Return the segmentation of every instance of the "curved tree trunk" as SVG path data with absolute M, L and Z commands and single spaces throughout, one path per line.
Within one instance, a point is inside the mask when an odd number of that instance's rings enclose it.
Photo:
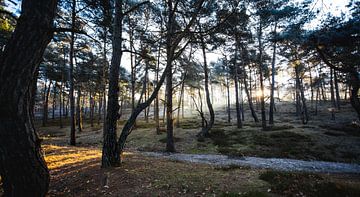
M 203 36 L 201 36 L 201 44 L 203 56 L 204 65 L 203 66 L 204 70 L 205 88 L 204 86 L 205 92 L 206 102 L 207 104 L 210 116 L 210 119 L 208 123 L 205 128 L 202 129 L 201 134 L 202 137 L 209 137 L 209 133 L 214 123 L 215 117 L 215 116 L 211 100 L 210 96 L 209 87 L 209 73 L 206 56 L 206 45 Z M 200 30 L 201 32 L 201 29 Z
M 8 42 L 0 59 L 0 147 L 0 174 L 2 178 L 5 196 L 45 196 L 47 192 L 49 183 L 49 173 L 43 158 L 40 145 L 41 141 L 34 129 L 32 118 L 31 116 L 32 112 L 31 103 L 35 96 L 31 92 L 36 76 L 37 67 L 42 59 L 42 55 L 53 34 L 53 22 L 57 0 L 22 0 L 22 13 L 17 22 L 16 28 L 12 36 Z

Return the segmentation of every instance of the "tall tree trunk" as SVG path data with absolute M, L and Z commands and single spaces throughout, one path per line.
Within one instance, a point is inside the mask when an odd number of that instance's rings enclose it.
M 117 139 L 117 124 L 119 108 L 118 98 L 119 96 L 119 82 L 120 66 L 122 54 L 122 23 L 123 17 L 122 6 L 123 0 L 115 0 L 115 15 L 113 27 L 113 50 L 110 68 L 109 77 L 108 105 L 105 122 L 104 123 L 104 130 L 102 156 L 102 166 L 103 168 L 120 165 L 120 153 L 119 148 L 116 141 Z
M 102 110 L 103 102 L 102 104 L 103 100 L 103 97 L 100 92 L 99 96 L 98 111 L 98 119 L 97 124 L 100 125 Z
M 56 90 L 57 92 L 56 87 L 58 85 L 56 81 L 53 86 L 53 95 L 52 110 L 52 118 L 54 121 L 55 117 L 56 105 Z
M 177 116 L 176 127 L 179 128 L 180 126 L 180 111 L 181 105 L 184 101 L 182 100 L 184 92 L 185 85 L 185 81 L 186 75 L 187 74 L 185 70 L 185 73 L 183 74 L 183 78 L 181 82 L 180 92 L 178 102 L 177 112 Z
M 247 78 L 246 70 L 245 67 L 243 71 L 244 73 L 244 86 L 245 92 L 247 96 L 248 103 L 251 113 L 252 116 L 255 122 L 259 122 L 256 112 L 255 112 L 253 104 L 251 95 L 248 87 Z
M 229 77 L 229 73 L 227 73 L 226 76 L 226 81 L 227 97 L 227 116 L 228 114 L 227 122 L 230 123 L 231 121 L 231 116 L 230 101 L 230 90 Z
M 336 108 L 335 94 L 334 87 L 334 81 L 333 79 L 334 73 L 332 68 L 330 68 L 330 87 L 331 99 L 332 107 L 335 108 Z
M 239 67 L 237 63 L 238 53 L 238 48 L 239 44 L 238 39 L 239 39 L 237 35 L 235 37 L 236 44 L 234 66 L 235 70 L 233 71 L 235 72 L 234 74 L 235 92 L 236 110 L 237 124 L 237 128 L 242 128 L 241 112 L 239 100 L 239 87 L 238 82 L 239 84 Z
M 77 98 L 76 113 L 76 123 L 78 128 L 78 132 L 82 132 L 82 117 L 81 102 L 81 92 L 80 87 L 77 92 L 78 92 Z
M 156 128 L 156 133 L 159 134 L 160 134 L 160 130 L 159 113 L 159 96 L 157 93 L 155 100 L 155 108 L 154 113 Z M 155 85 L 157 86 L 159 82 L 159 73 L 160 61 L 161 49 L 161 45 L 159 44 L 157 59 L 156 72 L 155 70 L 156 79 L 156 83 Z M 161 23 L 161 30 L 162 28 L 162 21 Z
M 274 123 L 274 110 L 275 104 L 274 99 L 275 81 L 275 72 L 276 72 L 275 68 L 276 54 L 276 47 L 277 43 L 278 42 L 274 41 L 273 46 L 272 65 L 271 63 L 272 68 L 271 75 L 271 85 L 270 100 L 269 117 L 269 125 L 273 125 Z M 276 36 L 277 30 L 277 23 L 275 20 L 274 32 L 274 36 Z
M 34 89 L 33 84 L 35 84 L 37 67 L 41 61 L 43 53 L 53 34 L 53 22 L 57 1 L 55 0 L 23 0 L 22 3 L 21 15 L 17 21 L 16 29 L 8 41 L 0 58 L 0 100 L 0 174 L 3 184 L 4 196 L 45 196 L 48 190 L 49 182 L 49 173 L 41 152 L 41 142 L 34 128 L 32 115 L 32 108 L 31 104 L 35 97 L 32 91 Z
M 263 130 L 267 130 L 266 119 L 265 105 L 264 94 L 264 86 L 263 81 L 264 83 L 263 68 L 263 59 L 262 55 L 263 51 L 262 40 L 262 22 L 260 18 L 259 32 L 258 33 L 259 52 L 259 62 L 260 86 L 260 93 L 261 91 L 260 100 L 261 110 L 262 126 Z
M 210 121 L 209 119 L 208 123 L 205 128 L 202 129 L 201 134 L 202 137 L 209 137 L 210 135 L 210 133 L 209 133 L 214 123 L 215 117 L 215 115 L 211 100 L 209 89 L 209 71 L 207 63 L 206 52 L 206 43 L 205 43 L 203 35 L 201 35 L 201 44 L 203 56 L 203 60 L 204 76 L 205 83 L 204 84 L 205 93 L 206 101 L 208 108 L 210 116 Z M 200 30 L 201 32 L 201 27 Z
M 168 9 L 169 18 L 168 23 L 173 25 L 168 26 L 167 39 L 167 44 L 166 42 L 167 50 L 167 61 L 166 66 L 164 72 L 161 77 L 158 84 L 151 95 L 147 101 L 136 106 L 135 110 L 130 116 L 123 128 L 120 136 L 118 141 L 118 145 L 121 153 L 123 151 L 125 144 L 127 138 L 131 131 L 133 127 L 137 117 L 145 108 L 149 106 L 156 97 L 163 83 L 168 76 L 169 72 L 171 73 L 175 50 L 179 44 L 182 40 L 183 36 L 179 36 L 173 43 L 173 39 L 172 41 L 174 31 L 173 27 L 174 15 L 174 11 L 172 8 L 172 0 L 169 0 L 168 3 L 170 9 Z M 198 3 L 197 10 L 193 15 L 190 21 L 187 26 L 186 31 L 189 31 L 189 29 L 195 21 L 197 15 L 202 7 L 204 0 L 200 0 Z M 169 146 L 168 151 L 175 151 L 174 144 L 172 143 L 173 147 Z M 171 127 L 171 133 L 168 132 L 167 138 L 172 137 L 172 129 Z M 181 50 L 178 54 L 176 55 L 181 55 Z M 172 119 L 170 121 L 172 127 Z M 173 138 L 172 141 L 173 143 Z
M 60 128 L 63 128 L 63 124 L 62 120 L 63 112 L 62 114 L 63 108 L 63 104 L 62 100 L 63 94 L 63 85 L 64 77 L 62 74 L 62 80 L 60 84 L 59 95 L 59 120 Z
M 167 134 L 167 138 L 166 151 L 171 152 L 175 152 L 175 148 L 173 134 L 173 116 L 172 91 L 172 84 L 173 76 L 172 78 L 173 73 L 172 73 L 173 51 L 172 46 L 171 46 L 173 38 L 172 37 L 175 30 L 174 28 L 175 22 L 175 12 L 173 9 L 173 5 L 172 0 L 168 0 L 167 4 L 168 12 L 167 30 L 168 30 L 167 34 L 166 43 L 167 43 L 166 47 L 167 59 L 166 63 L 169 68 L 167 71 L 166 76 L 166 118 Z
M 300 65 L 296 65 L 295 67 L 296 83 L 296 88 L 298 93 L 299 107 L 301 115 L 301 119 L 303 124 L 307 124 L 308 122 L 309 117 L 308 116 L 308 112 L 307 108 L 305 95 L 304 93 L 304 89 L 302 83 L 302 81 L 300 77 Z
M 93 118 L 94 120 L 94 110 L 95 104 L 93 96 L 91 90 L 89 94 L 90 94 L 89 103 L 90 101 L 90 126 L 93 127 L 94 127 Z
M 70 60 L 69 77 L 70 84 L 69 82 L 70 88 L 69 92 L 70 108 L 70 128 L 71 126 L 70 135 L 70 145 L 76 145 L 75 130 L 75 107 L 74 88 L 74 73 L 73 75 L 74 69 L 74 46 L 75 36 L 74 32 L 71 32 L 70 41 L 70 49 L 69 56 Z M 71 25 L 73 29 L 75 28 L 76 8 L 76 0 L 72 0 L 72 21 Z
M 337 109 L 341 110 L 340 109 L 340 98 L 339 87 L 338 82 L 337 71 L 334 70 L 334 79 L 335 91 L 336 101 L 336 105 Z
M 43 116 L 42 125 L 43 127 L 46 126 L 48 118 L 48 103 L 50 91 L 52 83 L 52 82 L 51 80 L 49 84 L 47 88 L 45 82 L 45 87 L 43 109 Z

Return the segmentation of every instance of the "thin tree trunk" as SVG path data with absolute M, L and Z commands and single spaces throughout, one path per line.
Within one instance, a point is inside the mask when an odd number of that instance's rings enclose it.
M 21 14 L 17 21 L 17 25 L 0 58 L 0 133 L 0 174 L 3 184 L 4 196 L 45 196 L 48 190 L 49 182 L 49 172 L 41 152 L 41 142 L 34 128 L 32 113 L 32 104 L 35 97 L 33 90 L 37 74 L 37 68 L 42 59 L 43 52 L 50 41 L 53 35 L 52 29 L 57 1 L 53 0 L 41 0 L 35 1 L 23 0 Z
M 55 82 L 53 86 L 53 95 L 52 110 L 52 118 L 54 121 L 55 117 L 56 103 L 56 90 L 57 82 Z
M 76 123 L 78 128 L 78 132 L 82 132 L 82 117 L 81 102 L 81 92 L 80 87 L 77 92 L 78 92 L 77 99 L 76 114 Z
M 43 110 L 42 125 L 43 127 L 46 126 L 48 118 L 48 99 L 49 95 L 52 82 L 51 80 L 47 88 L 46 84 L 46 80 L 45 83 L 44 96 L 43 105 Z
M 210 116 L 210 121 L 209 119 L 208 123 L 205 128 L 202 129 L 201 133 L 201 137 L 209 137 L 210 135 L 210 131 L 214 123 L 215 117 L 215 115 L 212 104 L 209 89 L 209 71 L 207 63 L 206 54 L 206 46 L 203 35 L 202 37 L 201 35 L 201 44 L 203 56 L 203 66 L 204 70 L 205 88 L 204 86 L 205 92 L 206 102 L 207 104 Z
M 272 65 L 271 63 L 272 68 L 271 75 L 271 85 L 270 100 L 269 117 L 269 125 L 274 125 L 274 110 L 275 104 L 274 99 L 275 81 L 275 74 L 276 70 L 275 70 L 276 52 L 276 47 L 277 43 L 278 42 L 274 41 L 273 46 Z M 277 22 L 275 22 L 274 32 L 274 36 L 276 35 L 277 31 Z
M 63 104 L 62 100 L 63 94 L 63 84 L 64 78 L 62 74 L 62 80 L 60 84 L 59 97 L 59 120 L 60 128 L 63 128 L 63 124 L 62 120 L 63 112 L 62 114 L 63 108 Z
M 333 108 L 334 108 L 338 107 L 336 105 L 335 97 L 334 86 L 334 81 L 333 79 L 334 73 L 332 68 L 330 68 L 330 89 L 331 97 L 331 101 Z
M 94 107 L 95 105 L 92 93 L 90 90 L 90 96 L 89 100 L 90 104 L 90 126 L 93 127 L 94 127 L 93 118 L 94 120 Z
M 75 107 L 74 88 L 74 73 L 73 75 L 74 69 L 74 59 L 73 61 L 74 53 L 74 46 L 75 36 L 74 32 L 71 32 L 70 41 L 70 53 L 69 51 L 70 65 L 69 71 L 70 89 L 69 97 L 70 103 L 70 125 L 71 129 L 70 132 L 70 145 L 76 145 L 75 128 Z M 72 21 L 71 26 L 74 30 L 75 28 L 76 8 L 76 0 L 72 0 Z
M 336 106 L 339 111 L 340 109 L 340 98 L 339 87 L 338 82 L 337 71 L 334 70 L 334 80 L 335 90 L 336 102 Z
M 103 98 L 100 92 L 99 97 L 99 102 L 98 106 L 99 104 L 98 109 L 98 120 L 97 124 L 100 125 L 100 124 L 102 113 L 101 114 L 102 111 L 103 102 L 102 104 L 103 101 Z
M 238 73 L 239 75 L 239 70 L 237 62 L 238 54 L 238 47 L 239 45 L 238 38 L 239 37 L 235 36 L 236 46 L 235 52 L 234 69 L 235 67 L 234 74 L 235 92 L 236 110 L 237 124 L 237 128 L 242 128 L 241 112 L 239 100 L 239 87 L 238 82 L 239 84 L 239 78 Z
M 155 108 L 154 113 L 156 128 L 156 133 L 159 134 L 160 134 L 160 130 L 159 113 L 159 96 L 157 93 L 155 100 Z M 158 85 L 159 81 L 160 58 L 161 52 L 161 45 L 159 44 L 157 59 L 156 72 L 155 70 L 156 80 L 156 84 L 154 85 Z M 162 21 L 161 23 L 161 30 L 162 28 Z
M 246 95 L 247 95 L 249 108 L 250 108 L 251 114 L 255 122 L 259 122 L 256 112 L 255 112 L 253 104 L 252 99 L 250 92 L 248 88 L 247 77 L 245 76 L 247 76 L 245 68 L 244 69 L 244 87 Z
M 229 75 L 227 72 L 226 76 L 227 74 L 226 78 L 226 82 L 227 96 L 227 109 L 228 118 L 227 120 L 229 124 L 231 121 L 231 116 L 230 101 L 230 87 L 229 80 L 229 76 L 227 75 Z
M 261 112 L 262 122 L 262 126 L 263 130 L 267 130 L 266 119 L 265 103 L 264 96 L 264 87 L 263 80 L 264 82 L 263 69 L 263 59 L 262 54 L 263 50 L 262 41 L 262 22 L 260 18 L 260 23 L 258 36 L 259 48 L 259 68 L 260 80 L 260 91 L 261 93 L 260 98 Z
M 182 100 L 184 92 L 185 82 L 186 74 L 186 70 L 184 74 L 183 73 L 183 78 L 181 82 L 181 84 L 179 97 L 178 101 L 179 99 L 177 110 L 177 116 L 176 127 L 179 128 L 180 126 L 180 111 L 181 105 L 184 101 Z

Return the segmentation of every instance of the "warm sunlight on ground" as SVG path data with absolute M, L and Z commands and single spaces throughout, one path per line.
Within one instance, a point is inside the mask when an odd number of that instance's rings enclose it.
M 50 170 L 57 169 L 65 166 L 83 162 L 97 158 L 101 157 L 101 153 L 100 151 L 96 149 L 82 148 L 78 148 L 63 146 L 46 145 L 42 147 L 45 154 L 45 159 Z
M 99 159 L 101 156 L 101 151 L 95 147 L 91 148 L 87 147 L 88 148 L 76 147 L 66 146 L 44 145 L 43 150 L 45 154 L 45 159 L 50 170 L 58 169 L 67 166 L 73 165 L 79 163 L 86 162 L 95 159 Z M 125 152 L 121 155 L 123 156 L 130 155 L 133 153 Z

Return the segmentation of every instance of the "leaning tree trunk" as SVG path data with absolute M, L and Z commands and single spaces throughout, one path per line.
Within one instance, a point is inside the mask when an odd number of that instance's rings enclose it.
M 206 102 L 207 104 L 210 116 L 210 119 L 208 123 L 205 128 L 204 127 L 201 131 L 200 137 L 209 137 L 210 135 L 210 133 L 209 133 L 214 123 L 215 117 L 215 115 L 211 100 L 209 90 L 209 71 L 207 63 L 206 52 L 206 46 L 203 35 L 201 35 L 201 44 L 203 56 L 204 65 L 203 66 L 204 70 L 205 88 L 204 86 L 205 92 Z M 200 30 L 201 32 L 201 27 Z
M 119 108 L 118 98 L 119 96 L 119 80 L 120 66 L 122 54 L 121 48 L 122 42 L 122 22 L 123 18 L 122 7 L 122 0 L 115 0 L 115 15 L 113 29 L 113 50 L 110 68 L 109 77 L 108 105 L 106 116 L 104 123 L 104 127 L 102 157 L 102 167 L 105 168 L 105 167 L 118 166 L 120 165 L 120 155 L 119 148 L 116 141 L 117 139 L 117 124 Z
M 247 79 L 247 75 L 246 73 L 245 66 L 243 71 L 244 73 L 244 86 L 245 92 L 247 96 L 248 103 L 251 113 L 252 116 L 255 122 L 259 122 L 256 112 L 255 112 L 253 104 L 251 95 L 249 91 Z
M 53 34 L 53 22 L 57 1 L 55 0 L 22 0 L 22 13 L 17 22 L 16 28 L 11 38 L 10 38 L 0 59 L 0 147 L 0 175 L 2 179 L 4 192 L 5 196 L 45 196 L 47 192 L 49 184 L 49 173 L 41 152 L 41 141 L 35 131 L 31 115 L 32 113 L 31 103 L 35 95 L 31 92 L 36 76 L 37 67 L 42 59 L 42 55 Z
M 168 30 L 167 41 L 167 63 L 162 75 L 156 87 L 151 95 L 148 100 L 142 103 L 138 104 L 128 119 L 123 128 L 120 136 L 118 142 L 118 146 L 121 154 L 124 148 L 126 140 L 131 131 L 133 127 L 137 117 L 145 108 L 149 106 L 156 97 L 161 87 L 164 82 L 166 77 L 168 77 L 168 73 L 171 72 L 172 63 L 174 59 L 174 55 L 176 47 L 178 46 L 182 39 L 185 34 L 176 38 L 175 42 L 172 38 L 172 34 L 174 33 L 173 27 L 173 23 Z M 196 17 L 198 13 L 202 7 L 204 0 L 200 0 L 198 3 L 197 12 L 194 13 L 189 23 L 188 23 L 186 31 L 189 31 L 189 29 L 195 21 Z M 169 6 L 169 15 L 173 15 L 172 6 Z M 173 16 L 169 16 L 170 21 L 174 20 Z M 173 5 L 171 0 L 167 3 Z M 178 56 L 182 53 L 180 52 L 176 54 Z

